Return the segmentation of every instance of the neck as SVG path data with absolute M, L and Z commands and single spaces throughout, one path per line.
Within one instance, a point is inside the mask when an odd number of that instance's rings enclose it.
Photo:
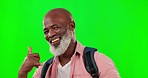
M 71 58 L 75 51 L 76 44 L 77 42 L 73 40 L 71 40 L 71 42 L 65 53 L 59 56 L 59 60 L 62 66 L 63 66 L 70 61 Z

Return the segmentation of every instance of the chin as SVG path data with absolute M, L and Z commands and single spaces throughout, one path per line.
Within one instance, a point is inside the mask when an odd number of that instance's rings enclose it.
M 50 52 L 56 56 L 58 56 L 64 54 L 67 49 L 69 46 L 71 42 L 72 36 L 70 33 L 71 33 L 70 30 L 67 30 L 67 31 L 63 36 L 61 39 L 60 44 L 57 46 L 55 46 L 51 44 L 49 44 L 50 46 Z

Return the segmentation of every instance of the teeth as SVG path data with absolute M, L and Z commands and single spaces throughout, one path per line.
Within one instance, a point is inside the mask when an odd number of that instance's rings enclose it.
M 55 38 L 57 39 L 52 40 L 52 44 L 53 43 L 59 40 L 59 38 Z

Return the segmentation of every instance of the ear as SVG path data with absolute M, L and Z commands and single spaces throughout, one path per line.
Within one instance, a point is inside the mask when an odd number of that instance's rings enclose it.
M 69 27 L 71 31 L 74 31 L 75 27 L 75 23 L 76 22 L 72 21 L 71 20 L 70 25 Z

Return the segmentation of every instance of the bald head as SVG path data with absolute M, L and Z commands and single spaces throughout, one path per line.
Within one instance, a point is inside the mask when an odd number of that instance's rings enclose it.
M 62 26 L 71 26 L 72 32 L 74 30 L 75 26 L 75 25 L 74 21 L 70 12 L 65 9 L 61 8 L 57 8 L 55 9 L 50 10 L 46 15 L 45 15 L 43 23 L 44 23 L 44 27 L 49 26 L 51 26 L 57 24 L 66 24 Z
M 49 18 L 52 19 L 60 19 L 64 21 L 68 21 L 66 22 L 70 21 L 74 21 L 73 20 L 71 13 L 65 9 L 61 8 L 55 8 L 57 9 L 53 9 L 48 12 L 45 16 L 44 20 Z

